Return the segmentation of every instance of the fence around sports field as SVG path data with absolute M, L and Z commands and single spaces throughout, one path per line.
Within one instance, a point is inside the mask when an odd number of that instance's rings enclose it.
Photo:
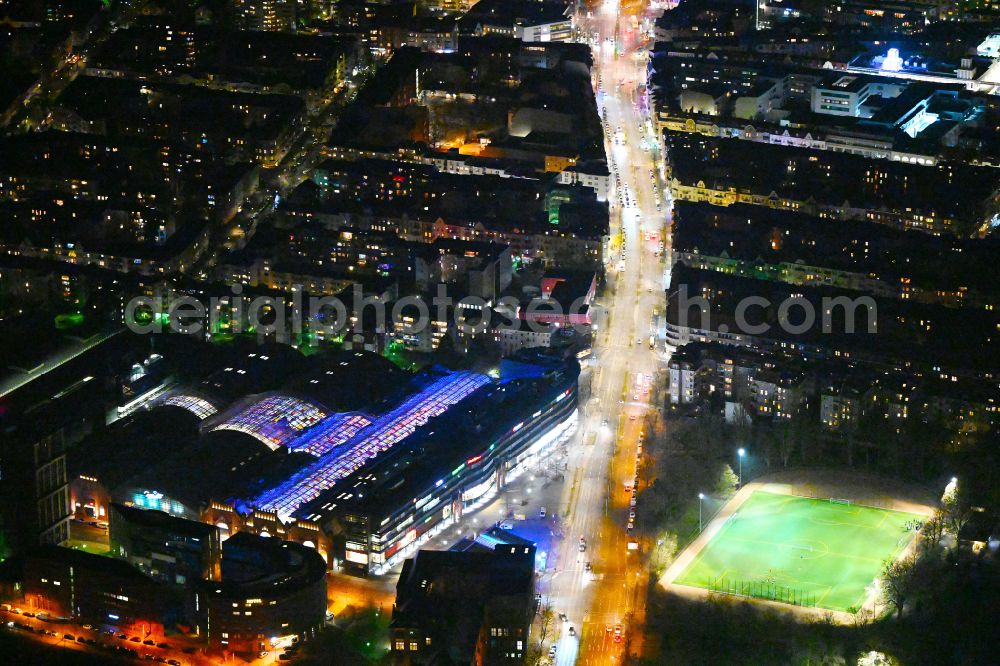
M 730 595 L 769 600 L 805 607 L 816 607 L 817 598 L 814 593 L 808 593 L 798 589 L 780 585 L 764 580 L 745 580 L 726 577 L 719 577 L 711 580 L 707 586 L 711 591 Z

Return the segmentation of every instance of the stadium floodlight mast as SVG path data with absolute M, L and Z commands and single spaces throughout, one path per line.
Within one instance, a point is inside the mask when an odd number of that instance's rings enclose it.
M 738 478 L 739 482 L 739 487 L 742 488 L 742 462 L 746 453 L 745 448 L 741 447 L 737 450 L 739 462 L 739 474 Z
M 703 531 L 702 530 L 702 507 L 703 501 L 705 497 L 704 493 L 698 493 L 699 505 L 699 532 Z

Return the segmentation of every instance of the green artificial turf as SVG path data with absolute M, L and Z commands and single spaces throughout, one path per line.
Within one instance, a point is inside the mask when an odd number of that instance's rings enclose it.
M 880 573 L 886 560 L 896 558 L 915 536 L 915 531 L 905 529 L 906 523 L 924 519 L 919 515 L 858 505 L 755 491 L 742 505 L 674 582 L 679 584 L 841 611 L 859 607 L 867 595 L 866 589 Z

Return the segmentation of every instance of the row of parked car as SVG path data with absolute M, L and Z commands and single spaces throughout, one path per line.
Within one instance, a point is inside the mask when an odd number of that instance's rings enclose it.
M 284 650 L 278 657 L 278 661 L 289 661 L 294 657 L 300 646 L 300 645 L 296 638 L 293 643 Z
M 95 639 L 82 636 L 75 636 L 69 633 L 62 634 L 63 640 L 72 641 L 110 652 L 118 653 L 138 659 L 168 664 L 172 666 L 180 666 L 180 662 L 175 659 L 168 659 L 164 657 L 147 654 L 140 654 L 137 649 L 124 644 L 103 643 Z M 7 621 L 6 627 L 15 629 L 30 633 L 55 637 L 59 636 L 58 632 L 45 628 L 36 628 L 22 621 Z
M 172 647 L 166 643 L 157 643 L 150 639 L 144 640 L 137 636 L 130 636 L 124 633 L 117 633 L 113 630 L 107 630 L 103 632 L 109 639 L 114 638 L 121 642 L 105 642 L 83 635 L 78 636 L 71 633 L 61 633 L 62 639 L 66 641 L 71 641 L 99 649 L 118 653 L 138 659 L 168 664 L 172 666 L 180 666 L 180 662 L 175 659 L 169 659 L 163 656 L 148 654 L 142 654 L 129 643 L 139 644 L 149 647 L 155 647 L 166 650 Z M 41 635 L 59 637 L 60 633 L 46 627 L 35 627 L 23 620 L 10 620 L 5 623 L 8 628 Z M 6 614 L 14 616 L 18 615 L 29 618 L 35 618 L 44 622 L 54 622 L 47 615 L 13 607 L 5 603 L 0 610 Z M 83 629 L 90 631 L 97 631 L 92 625 L 84 624 Z M 192 653 L 195 648 L 189 648 Z

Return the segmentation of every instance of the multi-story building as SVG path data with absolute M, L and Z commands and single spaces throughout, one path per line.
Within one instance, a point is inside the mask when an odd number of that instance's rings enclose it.
M 842 358 L 873 363 L 899 362 L 928 371 L 989 379 L 996 370 L 993 363 L 976 354 L 974 363 L 968 350 L 987 348 L 998 324 L 996 311 L 988 308 L 960 308 L 875 297 L 835 288 L 804 287 L 689 268 L 680 262 L 673 268 L 671 288 L 676 294 L 668 303 L 666 313 L 666 344 L 675 347 L 692 342 L 717 342 L 759 350 L 793 349 L 806 358 Z M 948 334 L 955 325 L 964 332 L 961 341 Z M 750 308 L 740 299 L 755 298 Z
M 215 580 L 193 578 L 180 585 L 154 580 L 123 559 L 48 545 L 27 553 L 20 573 L 26 605 L 34 611 L 89 624 L 111 632 L 123 632 L 145 639 L 162 640 L 166 632 L 174 632 L 182 625 L 211 649 L 253 654 L 270 649 L 272 640 L 290 637 L 312 638 L 323 625 L 327 607 L 326 564 L 314 548 L 275 537 L 259 537 L 243 530 L 224 543 L 218 574 Z
M 1000 403 L 995 396 L 996 380 L 976 379 L 947 374 L 900 369 L 890 370 L 883 364 L 870 364 L 842 355 L 825 358 L 803 358 L 798 347 L 781 347 L 766 351 L 735 348 L 729 345 L 693 342 L 678 348 L 669 361 L 669 403 L 673 409 L 682 410 L 690 406 L 706 407 L 726 415 L 728 421 L 791 419 L 797 417 L 813 418 L 828 436 L 859 436 L 864 417 L 871 417 L 867 424 L 884 423 L 900 432 L 906 423 L 935 423 L 948 429 L 958 437 L 980 434 L 1000 421 Z
M 416 352 L 431 353 L 440 348 L 442 342 L 452 329 L 448 316 L 452 310 L 446 310 L 443 317 L 436 312 L 437 308 L 432 308 L 426 322 L 421 323 L 419 315 L 403 310 L 393 324 L 392 339 L 403 345 L 408 349 Z
M 486 35 L 498 35 L 517 38 L 525 42 L 553 42 L 570 41 L 573 36 L 573 24 L 571 10 L 563 2 L 517 0 L 512 2 L 501 2 L 497 0 L 480 0 L 466 12 L 461 21 L 461 27 L 464 32 L 481 36 Z
M 233 10 L 237 25 L 244 30 L 285 32 L 296 30 L 296 2 L 292 0 L 233 0 Z
M 509 482 L 575 430 L 578 363 L 534 355 L 502 360 L 500 382 L 485 384 L 436 421 L 433 429 L 418 430 L 384 454 L 357 468 L 311 502 L 301 504 L 294 515 L 319 523 L 324 529 L 343 540 L 344 550 L 337 555 L 347 572 L 364 575 L 386 570 L 417 550 L 422 543 L 461 518 L 463 512 L 482 505 Z M 475 438 L 459 437 L 457 432 L 477 432 Z
M 878 54 L 863 54 L 850 61 L 819 68 L 816 58 L 830 64 L 841 42 L 810 39 L 805 44 L 817 50 L 799 53 L 785 48 L 801 45 L 779 39 L 749 48 L 697 49 L 697 40 L 655 48 L 651 59 L 650 92 L 655 102 L 658 128 L 764 143 L 851 154 L 930 167 L 943 158 L 955 159 L 955 148 L 964 143 L 979 143 L 978 150 L 965 152 L 966 159 L 982 164 L 992 164 L 994 151 L 979 141 L 978 120 L 989 105 L 989 97 L 975 90 L 988 84 L 953 77 L 958 65 L 944 64 L 914 53 L 901 56 L 897 47 Z M 764 53 L 784 52 L 788 58 L 780 64 Z M 887 64 L 899 63 L 900 71 L 885 68 Z M 967 65 L 978 72 L 982 62 Z M 929 72 L 928 63 L 939 71 Z
M 984 233 L 1000 208 L 1000 184 L 991 168 L 943 161 L 929 167 L 890 161 L 877 162 L 851 155 L 765 144 L 754 145 L 734 139 L 720 139 L 667 131 L 668 179 L 675 198 L 690 201 L 703 201 L 722 206 L 742 203 L 811 213 L 830 219 L 857 219 L 936 234 L 947 233 L 962 236 Z M 960 190 L 963 196 L 956 198 L 953 193 Z
M 76 549 L 46 546 L 25 555 L 23 567 L 23 587 L 26 604 L 36 612 L 46 612 L 55 617 L 67 618 L 101 627 L 110 627 L 146 638 L 164 636 L 164 619 L 171 614 L 179 619 L 183 611 L 183 599 L 171 593 L 170 589 L 146 576 L 125 561 Z
M 313 234 L 319 234 L 322 240 L 329 241 L 328 232 L 348 231 L 358 234 L 356 242 L 342 243 L 339 249 L 354 254 L 353 245 L 373 243 L 378 244 L 372 256 L 392 253 L 406 257 L 418 252 L 418 248 L 398 241 L 427 244 L 439 239 L 483 243 L 509 247 L 511 260 L 523 264 L 538 263 L 554 268 L 594 270 L 606 259 L 609 238 L 606 204 L 594 200 L 563 204 L 559 207 L 558 220 L 552 223 L 532 189 L 531 200 L 515 211 L 506 212 L 511 203 L 497 201 L 488 217 L 466 209 L 413 211 L 403 214 L 398 205 L 386 206 L 375 204 L 368 210 L 355 211 L 330 208 L 318 201 L 294 200 L 282 207 L 282 213 L 305 224 L 312 220 L 323 224 L 321 228 L 313 227 Z M 508 188 L 507 196 L 512 198 L 513 184 L 500 176 L 482 181 L 467 181 L 461 189 L 467 193 L 472 186 L 481 185 L 484 196 L 478 205 L 484 205 L 486 188 Z M 378 269 L 379 262 L 368 262 L 368 253 L 364 252 L 365 266 L 356 265 L 351 271 Z M 431 190 L 426 196 L 432 200 L 449 193 Z M 407 267 L 402 262 L 390 263 L 393 270 Z M 497 279 L 503 279 L 507 272 L 498 270 Z M 435 277 L 432 272 L 422 277 L 426 281 Z M 423 275 L 415 270 L 418 281 Z
M 611 176 L 605 161 L 601 160 L 590 160 L 576 163 L 559 172 L 558 177 L 558 183 L 571 185 L 578 184 L 591 189 L 595 192 L 599 201 L 606 201 L 611 191 Z
M 691 267 L 744 277 L 814 287 L 829 286 L 891 298 L 956 307 L 987 308 L 1000 306 L 1000 296 L 988 270 L 999 246 L 994 238 L 974 239 L 915 234 L 864 221 L 842 220 L 832 224 L 830 220 L 803 213 L 738 203 L 727 207 L 678 200 L 674 205 L 672 246 L 674 259 Z M 931 271 L 924 268 L 927 256 L 940 257 L 940 266 Z
M 553 336 L 558 330 L 556 326 L 542 322 L 529 322 L 522 319 L 517 319 L 512 326 L 500 326 L 495 329 L 495 342 L 502 356 L 511 356 L 523 349 L 540 348 L 547 348 L 552 346 Z
M 668 389 L 669 401 L 672 406 L 696 404 L 716 394 L 728 404 L 750 404 L 756 395 L 758 373 L 773 370 L 777 362 L 753 351 L 727 345 L 709 344 L 693 342 L 678 348 L 671 356 L 668 366 Z
M 441 53 L 455 51 L 459 35 L 456 17 L 415 17 L 410 15 L 398 16 L 389 16 L 382 20 L 374 19 L 368 33 L 369 48 L 376 54 L 389 53 L 403 46 L 417 47 L 423 50 Z
M 819 390 L 820 423 L 828 430 L 840 432 L 849 432 L 857 427 L 864 409 L 864 398 L 868 388 L 849 376 L 838 381 L 834 380 Z
M 753 380 L 752 393 L 752 399 L 758 414 L 765 417 L 772 417 L 778 419 L 788 419 L 798 413 L 811 393 L 810 377 L 801 372 L 779 371 L 775 369 L 768 369 L 757 373 Z
M 597 277 L 596 273 L 569 271 L 549 271 L 542 277 L 539 296 L 522 305 L 520 316 L 529 323 L 542 323 L 565 327 L 578 326 L 589 326 L 592 322 L 590 307 L 596 293 Z
M 528 650 L 530 628 L 535 609 L 534 586 L 534 566 L 535 550 L 534 546 L 500 544 L 492 552 L 420 551 L 405 561 L 399 578 L 390 631 L 391 656 L 397 664 L 433 664 L 445 654 L 451 660 L 492 666 L 524 663 Z
M 261 93 L 288 92 L 302 97 L 311 109 L 318 108 L 328 94 L 349 75 L 360 53 L 360 41 L 353 35 L 338 37 L 334 36 L 271 31 L 295 28 L 288 14 L 297 4 L 292 0 L 246 0 L 247 18 L 262 30 L 228 30 L 210 26 L 181 27 L 171 15 L 149 15 L 135 18 L 128 27 L 118 29 L 97 53 L 88 58 L 86 74 L 113 78 L 170 79 L 184 75 L 191 77 L 198 84 L 233 91 Z M 265 28 L 263 18 L 272 17 L 267 23 L 271 28 Z M 266 10 L 262 15 L 249 10 Z
M 257 653 L 271 649 L 271 639 L 290 636 L 312 639 L 323 625 L 327 607 L 326 565 L 322 557 L 311 547 L 273 537 L 256 536 L 242 530 L 226 540 L 222 547 L 221 576 L 220 580 L 201 580 L 193 591 L 198 599 L 200 629 L 210 647 L 238 653 Z
M 210 221 L 232 215 L 256 186 L 258 171 L 253 164 L 227 163 L 217 156 L 196 154 L 196 149 L 143 137 L 107 138 L 90 134 L 50 131 L 5 138 L 0 154 L 0 205 L 7 209 L 11 224 L 10 234 L 0 243 L 1 253 L 151 275 L 185 271 L 209 245 Z
M 111 554 L 127 561 L 151 578 L 168 584 L 183 585 L 190 580 L 220 580 L 222 554 L 219 528 L 213 525 L 172 516 L 162 511 L 137 508 L 120 504 L 111 504 L 109 531 Z
M 476 4 L 476 0 L 431 0 L 427 4 L 428 9 L 442 12 L 450 14 L 463 14 L 470 10 L 472 6 Z
M 141 342 L 128 339 L 124 333 L 96 334 L 87 340 L 69 341 L 55 347 L 30 344 L 33 348 L 15 349 L 21 369 L 0 375 L 0 393 L 6 407 L 0 414 L 5 443 L 0 452 L 0 509 L 5 540 L 9 548 L 19 553 L 40 543 L 61 544 L 69 539 L 69 522 L 72 514 L 66 460 L 67 451 L 94 430 L 103 429 L 109 413 L 120 398 L 120 386 L 127 382 L 125 362 L 141 348 Z
M 107 436 L 89 439 L 81 446 L 74 469 L 88 478 L 73 491 L 76 498 L 97 496 L 130 506 L 120 511 L 129 521 L 112 519 L 112 550 L 132 558 L 151 574 L 174 578 L 202 565 L 203 549 L 241 532 L 293 541 L 315 550 L 331 564 L 360 573 L 385 570 L 408 555 L 433 532 L 458 519 L 466 509 L 480 504 L 575 429 L 578 363 L 558 355 L 524 352 L 501 362 L 499 378 L 473 372 L 451 372 L 437 366 L 412 376 L 378 355 L 356 352 L 311 357 L 308 366 L 300 353 L 281 345 L 268 345 L 244 359 L 219 360 L 220 368 L 198 384 L 173 388 L 150 401 L 148 408 L 121 422 Z M 177 517 L 203 521 L 211 529 L 179 532 L 180 538 L 170 536 Z M 373 485 L 362 503 L 342 499 L 357 483 Z M 171 422 L 176 436 L 166 453 L 164 422 Z M 347 513 L 357 530 L 344 539 Z M 477 428 L 476 438 L 459 435 Z M 164 513 L 136 513 L 143 509 L 158 509 Z
M 907 82 L 894 79 L 883 79 L 840 73 L 831 75 L 812 89 L 811 111 L 822 114 L 857 117 L 862 115 L 865 106 L 873 97 L 890 99 L 899 96 L 907 86 Z
M 669 400 L 671 405 L 686 405 L 694 403 L 699 394 L 696 390 L 696 378 L 698 369 L 693 361 L 681 358 L 680 351 L 691 345 L 685 345 L 672 355 L 668 371 L 668 384 Z
M 195 85 L 184 86 L 172 81 L 164 82 L 84 75 L 76 78 L 57 99 L 60 120 L 56 127 L 104 135 L 144 136 L 180 142 L 201 154 L 211 154 L 238 161 L 255 162 L 267 167 L 274 167 L 280 162 L 303 127 L 305 119 L 305 103 L 300 97 L 286 94 L 267 94 L 215 89 Z M 116 100 L 116 114 L 108 115 L 106 101 L 109 97 Z
M 730 38 L 743 34 L 754 25 L 754 8 L 748 5 L 723 1 L 699 3 L 682 2 L 670 11 L 663 12 L 656 20 L 654 26 L 655 41 L 662 43 L 676 43 L 694 39 Z
M 881 32 L 891 34 L 917 34 L 926 28 L 928 21 L 937 17 L 939 10 L 946 6 L 941 2 L 908 2 L 900 0 L 884 3 L 867 0 L 840 0 L 824 6 L 825 18 L 835 25 L 876 33 Z

